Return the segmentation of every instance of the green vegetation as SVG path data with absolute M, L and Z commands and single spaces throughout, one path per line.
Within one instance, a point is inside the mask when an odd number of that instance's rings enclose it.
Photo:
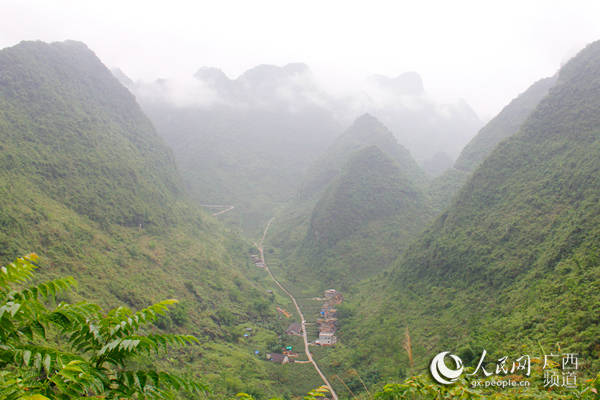
M 399 166 L 401 171 L 413 182 L 422 184 L 425 179 L 425 174 L 411 156 L 408 150 L 398 143 L 392 132 L 371 115 L 365 114 L 355 120 L 351 126 L 331 145 L 323 156 L 310 167 L 302 184 L 298 198 L 303 199 L 309 199 L 317 197 L 323 193 L 331 182 L 338 176 L 351 157 L 358 151 L 373 146 L 377 147 Z
M 304 273 L 325 285 L 341 285 L 342 289 L 362 278 L 376 273 L 398 256 L 406 244 L 425 227 L 425 223 L 431 218 L 432 212 L 427 209 L 425 197 L 413 180 L 377 147 L 373 146 L 359 151 L 352 155 L 340 174 L 329 186 L 313 209 L 307 234 L 294 258 L 304 263 L 305 267 L 294 261 L 299 266 L 289 273 L 289 279 L 296 279 Z
M 424 201 L 413 182 L 404 175 L 400 168 L 377 147 L 373 146 L 360 151 L 353 155 L 340 174 L 328 188 L 315 207 L 312 214 L 308 236 L 309 245 L 319 248 L 325 248 L 333 246 L 339 241 L 349 236 L 360 227 L 373 220 L 391 217 L 400 213 L 407 208 L 417 209 Z
M 480 131 L 462 151 L 454 166 L 457 169 L 467 171 L 473 171 L 490 155 L 496 146 L 502 141 L 518 132 L 521 126 L 555 84 L 558 76 L 554 76 L 537 81 L 526 90 L 513 100 L 495 117 L 487 124 Z
M 192 199 L 220 203 L 225 192 L 238 205 L 252 233 L 290 195 L 309 161 L 297 155 L 284 161 L 268 157 L 256 150 L 277 137 L 274 154 L 294 146 L 277 131 L 241 138 L 238 130 L 247 119 L 229 109 L 211 110 L 218 115 L 203 115 L 195 108 L 177 110 L 178 135 L 170 136 L 186 181 L 182 184 L 172 155 L 132 96 L 84 45 L 74 42 L 57 43 L 25 42 L 0 52 L 0 263 L 9 263 L 0 274 L 0 398 L 138 397 L 273 398 L 324 398 L 319 378 L 309 364 L 277 365 L 264 359 L 265 354 L 302 342 L 283 333 L 291 321 L 275 311 L 277 306 L 292 310 L 289 299 L 273 287 L 265 273 L 250 262 L 253 246 L 193 204 Z M 600 41 L 589 46 L 561 69 L 559 76 L 536 83 L 492 120 L 464 151 L 453 169 L 432 183 L 387 128 L 369 115 L 361 116 L 310 169 L 295 200 L 279 212 L 273 232 L 267 238 L 269 265 L 287 287 L 298 295 L 313 336 L 320 303 L 312 298 L 331 285 L 343 291 L 345 300 L 337 309 L 339 342 L 334 348 L 315 347 L 315 356 L 342 399 L 459 398 L 597 398 L 600 382 L 600 103 Z M 432 355 L 448 350 L 460 356 L 469 370 L 485 348 L 490 360 L 529 354 L 536 358 L 532 388 L 501 391 L 473 388 L 467 378 L 450 387 L 433 384 L 424 374 Z M 577 388 L 545 390 L 538 359 L 550 353 L 577 353 L 580 363 Z M 32 249 L 43 255 L 36 277 L 32 277 L 35 255 L 10 261 Z M 148 360 L 144 356 L 171 345 L 191 345 Z M 204 141 L 196 142 L 196 127 L 214 123 Z M 239 175 L 231 174 L 234 161 L 249 167 Z M 282 162 L 280 176 L 262 173 Z M 215 148 L 213 141 L 225 130 L 229 136 Z M 77 278 L 79 291 L 68 290 Z M 170 120 L 157 120 L 163 130 Z M 249 129 L 254 134 L 262 129 L 260 124 Z M 289 127 L 290 119 L 277 126 Z
M 139 309 L 167 298 L 177 298 L 180 302 L 168 313 L 151 322 L 162 333 L 193 334 L 200 344 L 157 360 L 156 365 L 165 371 L 184 370 L 201 376 L 218 399 L 244 390 L 261 398 L 277 394 L 298 393 L 293 385 L 285 385 L 292 378 L 264 359 L 265 352 L 281 343 L 285 322 L 277 320 L 275 309 L 282 297 L 266 293 L 272 286 L 263 272 L 252 265 L 248 257 L 252 246 L 193 205 L 185 195 L 170 152 L 135 102 L 133 97 L 83 44 L 74 42 L 55 43 L 25 42 L 0 51 L 0 222 L 0 262 L 6 263 L 34 249 L 44 260 L 38 274 L 39 279 L 53 280 L 71 274 L 79 283 L 79 291 L 59 293 L 59 301 L 77 302 L 85 299 L 106 308 L 123 306 Z M 251 338 L 244 338 L 245 328 L 252 328 Z
M 178 391 L 186 391 L 191 394 L 200 395 L 206 392 L 206 387 L 196 382 L 167 373 L 145 368 L 147 361 L 141 358 L 169 346 L 184 346 L 198 341 L 192 335 L 146 334 L 139 333 L 140 329 L 166 313 L 168 306 L 174 304 L 176 300 L 163 301 L 135 313 L 125 307 L 118 307 L 105 314 L 98 305 L 85 302 L 70 304 L 62 302 L 50 309 L 44 303 L 56 301 L 56 297 L 75 283 L 72 278 L 58 279 L 27 287 L 22 285 L 32 280 L 37 255 L 31 254 L 2 267 L 0 277 L 0 394 L 3 399 L 68 399 L 88 397 L 115 399 L 137 397 L 147 399 L 174 398 Z
M 578 353 L 581 378 L 595 376 L 600 369 L 600 328 L 598 324 L 600 309 L 600 156 L 600 41 L 589 46 L 562 68 L 556 84 L 527 119 L 518 133 L 500 144 L 472 175 L 451 206 L 415 241 L 398 261 L 393 271 L 363 283 L 347 296 L 348 318 L 338 331 L 345 346 L 336 348 L 335 359 L 341 369 L 375 367 L 384 381 L 424 370 L 431 356 L 445 349 L 459 354 L 467 364 L 476 363 L 472 356 L 486 349 L 492 359 L 511 354 Z M 411 369 L 400 339 L 390 332 L 402 333 L 406 327 L 410 329 L 415 366 Z
M 392 133 L 371 115 L 362 115 L 328 150 L 325 156 L 311 167 L 298 195 L 291 204 L 280 212 L 274 227 L 274 234 L 269 236 L 269 244 L 281 250 L 280 257 L 288 266 L 281 271 L 293 289 L 304 291 L 311 296 L 319 295 L 322 289 L 332 285 L 344 291 L 361 279 L 380 271 L 391 263 L 435 215 L 422 191 L 426 177 L 407 150 L 397 143 Z
M 33 186 L 39 187 L 49 198 L 100 224 L 116 223 L 123 226 L 160 226 L 174 219 L 172 205 L 181 189 L 173 157 L 135 102 L 133 97 L 82 43 L 74 42 L 55 43 L 50 45 L 40 42 L 23 42 L 19 45 L 0 50 L 0 130 L 1 146 L 0 169 L 5 179 L 11 180 L 26 176 Z

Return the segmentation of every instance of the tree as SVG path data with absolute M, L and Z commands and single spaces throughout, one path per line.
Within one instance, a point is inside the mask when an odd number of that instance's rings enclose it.
M 51 309 L 46 305 L 56 301 L 56 295 L 73 287 L 77 283 L 71 276 L 23 288 L 24 284 L 32 280 L 38 256 L 34 254 L 30 254 L 0 268 L 0 372 L 0 399 L 68 399 L 90 397 L 110 399 L 123 398 L 155 399 L 172 398 L 181 390 L 200 395 L 207 393 L 207 388 L 198 382 L 165 372 L 137 369 L 132 366 L 136 356 L 145 355 L 172 346 L 183 346 L 198 342 L 195 337 L 187 335 L 155 334 L 139 334 L 140 329 L 168 311 L 168 306 L 175 304 L 177 300 L 165 300 L 135 313 L 126 307 L 118 307 L 105 314 L 98 305 L 86 302 L 72 304 L 60 303 Z

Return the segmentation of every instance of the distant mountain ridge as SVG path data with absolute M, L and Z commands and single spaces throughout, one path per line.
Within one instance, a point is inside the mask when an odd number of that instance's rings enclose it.
M 309 107 L 315 107 L 314 100 L 324 103 L 330 101 L 324 93 L 317 86 L 310 70 L 307 65 L 300 63 L 290 63 L 282 67 L 265 64 L 256 66 L 246 71 L 236 79 L 230 79 L 222 70 L 212 67 L 202 67 L 193 75 L 197 80 L 205 84 L 216 93 L 218 104 L 252 107 L 273 107 L 278 108 L 283 106 L 296 108 Z
M 430 174 L 440 174 L 456 156 L 459 148 L 478 130 L 481 121 L 465 102 L 447 105 L 436 103 L 425 93 L 421 77 L 415 72 L 404 73 L 395 78 L 377 76 L 370 78 L 365 90 L 359 88 L 349 96 L 337 96 L 326 92 L 306 64 L 293 63 L 282 66 L 259 65 L 232 79 L 217 68 L 205 67 L 199 69 L 192 80 L 184 83 L 160 79 L 151 83 L 133 82 L 120 71 L 114 73 L 133 92 L 161 135 L 173 149 L 186 187 L 199 203 L 236 204 L 235 211 L 223 217 L 230 225 L 240 228 L 249 235 L 257 234 L 276 209 L 291 199 L 296 191 L 296 183 L 302 179 L 308 169 L 334 141 L 337 134 L 357 116 L 367 112 L 392 127 L 395 137 Z
M 190 92 L 185 94 L 186 101 L 175 102 L 170 99 L 174 83 L 167 81 L 150 84 L 138 83 L 131 88 L 161 135 L 173 149 L 186 187 L 197 203 L 235 205 L 235 209 L 221 218 L 250 236 L 258 235 L 276 208 L 291 198 L 305 170 L 316 157 L 324 144 L 329 144 L 340 129 L 337 121 L 321 103 L 322 94 L 314 84 L 309 70 L 303 64 L 290 64 L 283 67 L 264 65 L 253 68 L 235 79 L 230 79 L 220 70 L 213 68 L 202 68 L 195 74 L 195 81 L 189 84 Z M 196 102 L 195 98 L 207 100 Z
M 370 81 L 387 90 L 390 90 L 398 95 L 415 96 L 424 95 L 425 91 L 422 78 L 417 72 L 412 71 L 401 74 L 394 78 L 390 78 L 383 75 L 374 75 L 369 78 Z

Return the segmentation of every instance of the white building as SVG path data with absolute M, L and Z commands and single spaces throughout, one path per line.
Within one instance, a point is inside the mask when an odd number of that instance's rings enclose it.
M 319 337 L 315 342 L 321 345 L 333 345 L 336 343 L 337 339 L 333 332 L 320 332 Z

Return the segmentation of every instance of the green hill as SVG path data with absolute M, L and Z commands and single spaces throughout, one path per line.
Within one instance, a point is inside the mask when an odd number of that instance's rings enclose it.
M 272 287 L 263 273 L 249 263 L 248 252 L 251 246 L 191 204 L 184 193 L 170 149 L 165 145 L 128 91 L 122 87 L 95 55 L 81 42 L 51 43 L 24 42 L 0 51 L 0 240 L 0 261 L 3 265 L 20 255 L 34 251 L 41 256 L 40 279 L 72 275 L 80 282 L 78 292 L 58 300 L 88 299 L 104 306 L 128 305 L 137 309 L 168 297 L 181 300 L 170 317 L 161 318 L 152 329 L 192 334 L 200 339 L 202 344 L 160 360 L 160 367 L 197 375 L 215 389 L 217 399 L 243 390 L 261 397 L 306 389 L 289 386 L 290 373 L 256 357 L 254 352 L 281 348 L 280 334 L 284 323 L 275 320 L 275 307 L 283 298 L 265 292 Z M 251 336 L 245 339 L 246 328 L 251 329 Z
M 306 257 L 306 265 L 322 284 L 329 285 L 334 284 L 344 288 L 362 278 L 374 274 L 396 257 L 415 235 L 420 232 L 433 215 L 427 206 L 425 196 L 411 178 L 393 161 L 376 146 L 371 146 L 358 151 L 353 155 L 343 168 L 340 174 L 329 186 L 312 211 L 308 231 L 297 256 Z M 293 271 L 297 273 L 306 270 L 299 267 Z
M 354 304 L 346 311 L 349 317 L 340 332 L 346 348 L 331 356 L 340 368 L 370 368 L 389 378 L 425 369 L 431 357 L 441 351 L 448 350 L 460 355 L 467 366 L 475 366 L 482 349 L 486 349 L 492 361 L 506 355 L 540 357 L 544 354 L 573 352 L 579 354 L 582 377 L 599 371 L 600 305 L 600 116 L 600 42 L 595 42 L 584 49 L 560 70 L 556 83 L 526 120 L 517 133 L 498 145 L 474 172 L 450 208 L 435 221 L 402 256 L 391 275 L 378 277 L 362 285 L 352 298 Z M 416 366 L 409 368 L 406 354 L 398 337 L 407 327 L 410 331 Z M 531 382 L 536 385 L 543 386 L 543 382 Z
M 407 149 L 399 145 L 392 132 L 374 117 L 368 114 L 364 114 L 355 120 L 351 126 L 340 136 L 336 139 L 323 156 L 312 165 L 307 172 L 298 195 L 300 199 L 308 199 L 318 197 L 329 184 L 334 179 L 340 174 L 342 168 L 354 153 L 367 147 L 376 146 L 398 165 L 405 175 L 416 182 L 425 181 L 425 174 L 411 156 Z
M 408 208 L 415 208 L 424 201 L 423 197 L 409 177 L 405 176 L 402 170 L 375 145 L 356 152 L 342 170 L 340 175 L 335 179 L 315 206 L 312 215 L 307 240 L 313 245 L 319 248 L 325 248 L 333 246 L 339 241 L 349 236 L 359 228 L 376 219 L 387 218 L 397 214 Z
M 269 239 L 269 244 L 281 251 L 280 256 L 287 266 L 282 272 L 297 290 L 311 290 L 313 295 L 322 287 L 333 285 L 342 289 L 348 288 L 358 280 L 378 272 L 396 258 L 415 235 L 419 233 L 434 216 L 422 188 L 426 176 L 404 147 L 398 144 L 393 134 L 371 115 L 363 115 L 356 120 L 350 128 L 341 135 L 327 151 L 325 156 L 311 167 L 298 196 L 288 207 L 280 212 Z
M 49 46 L 41 42 L 24 42 L 17 46 L 2 50 L 0 61 L 0 103 L 0 127 L 2 134 L 2 169 L 5 173 L 29 176 L 33 183 L 53 199 L 98 222 L 133 226 L 165 223 L 170 217 L 168 207 L 182 190 L 171 152 L 167 149 L 137 105 L 132 95 L 113 78 L 111 74 L 83 44 L 76 42 L 55 43 Z

